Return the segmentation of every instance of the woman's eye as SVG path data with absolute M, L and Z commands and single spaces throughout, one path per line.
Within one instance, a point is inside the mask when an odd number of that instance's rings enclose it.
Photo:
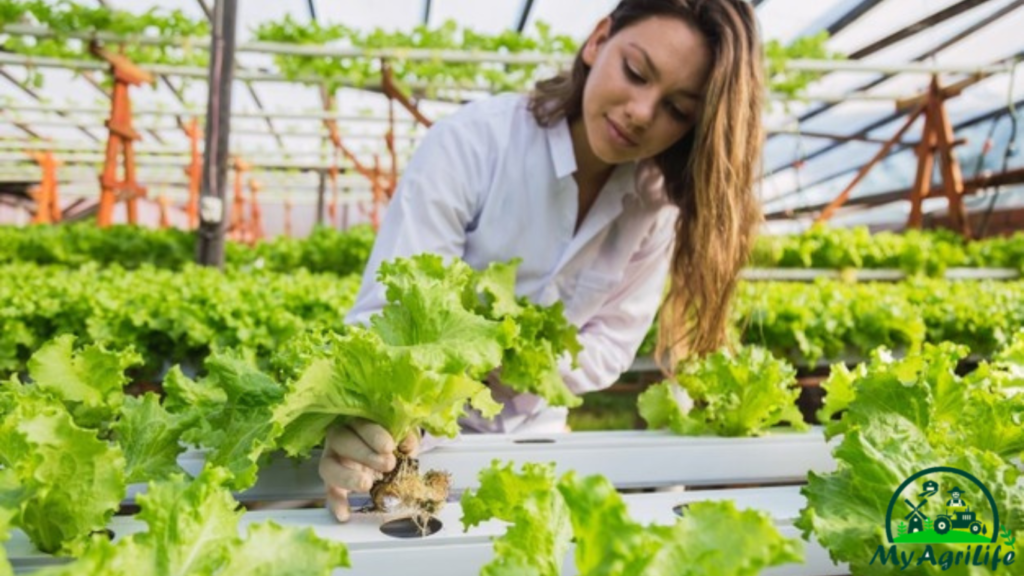
M 628 62 L 624 58 L 623 63 L 623 67 L 624 73 L 629 80 L 634 83 L 640 84 L 645 81 L 643 77 L 635 70 L 630 66 Z
M 675 119 L 680 122 L 685 122 L 689 120 L 689 114 L 671 104 L 667 104 L 668 109 L 671 116 Z

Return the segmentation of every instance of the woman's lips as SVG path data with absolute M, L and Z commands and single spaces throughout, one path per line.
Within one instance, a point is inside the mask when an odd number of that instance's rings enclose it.
M 609 132 L 613 140 L 622 147 L 633 147 L 637 145 L 637 142 L 627 135 L 625 131 L 621 127 L 608 117 L 606 116 L 605 118 L 608 124 Z

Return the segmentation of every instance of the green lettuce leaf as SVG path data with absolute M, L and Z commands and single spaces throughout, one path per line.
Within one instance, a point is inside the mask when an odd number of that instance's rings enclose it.
M 13 571 L 6 554 L 6 549 L 3 545 L 10 537 L 10 532 L 16 512 L 17 503 L 21 500 L 21 490 L 14 472 L 8 469 L 1 469 L 0 474 L 0 576 L 13 576 Z
M 387 345 L 373 332 L 353 327 L 339 345 L 335 358 L 314 360 L 299 379 L 292 383 L 282 403 L 274 409 L 273 422 L 283 430 L 278 444 L 291 455 L 305 454 L 325 438 L 327 427 L 339 417 L 368 419 L 381 425 L 395 438 L 402 438 L 419 426 L 436 435 L 455 436 L 458 431 L 457 419 L 463 412 L 467 400 L 489 418 L 500 411 L 500 405 L 492 400 L 488 389 L 481 383 L 462 374 L 443 374 L 426 368 L 417 360 L 423 356 L 415 354 L 407 347 Z
M 350 567 L 350 562 L 347 549 L 342 543 L 319 538 L 312 528 L 301 529 L 284 528 L 271 521 L 249 525 L 246 540 L 232 551 L 228 562 L 219 574 L 229 575 L 240 574 L 255 576 L 329 576 L 338 567 Z
M 599 476 L 579 478 L 571 471 L 560 480 L 558 488 L 570 510 L 576 544 L 576 565 L 580 574 L 613 576 L 624 575 L 652 575 L 696 576 L 710 574 L 718 576 L 755 576 L 768 567 L 803 561 L 802 545 L 799 541 L 783 538 L 769 517 L 758 511 L 738 511 L 732 502 L 701 502 L 687 506 L 685 515 L 672 526 L 640 525 L 630 518 L 621 497 L 606 478 Z
M 495 540 L 495 558 L 481 570 L 483 576 L 523 575 L 558 576 L 569 549 L 572 529 L 565 503 L 555 488 L 556 480 L 553 464 L 524 464 L 521 473 L 514 472 L 511 462 L 502 467 L 497 460 L 480 472 L 480 485 L 477 490 L 464 492 L 461 501 L 463 514 L 462 522 L 466 530 L 487 520 L 496 519 L 511 523 L 505 534 Z
M 495 558 L 481 572 L 488 576 L 507 575 L 557 576 L 561 571 L 571 538 L 575 541 L 575 560 L 578 573 L 590 576 L 705 576 L 754 576 L 769 567 L 803 560 L 802 543 L 783 538 L 766 515 L 753 511 L 737 511 L 731 502 L 697 503 L 688 508 L 685 516 L 671 526 L 641 525 L 630 518 L 624 501 L 607 479 L 600 476 L 580 478 L 572 471 L 555 481 L 554 465 L 525 464 L 520 472 L 514 472 L 512 465 L 494 461 L 480 476 L 480 487 L 476 493 L 463 493 L 463 523 L 467 529 L 487 520 L 496 519 L 511 523 L 506 533 L 495 541 Z
M 820 423 L 825 424 L 831 421 L 834 416 L 846 410 L 855 397 L 855 388 L 854 383 L 865 376 L 866 364 L 858 364 L 852 371 L 844 364 L 835 364 L 831 366 L 829 376 L 821 385 L 826 394 L 822 408 L 817 411 L 816 416 Z
M 15 525 L 24 530 L 38 549 L 46 553 L 76 554 L 91 532 L 103 529 L 126 494 L 125 459 L 119 448 L 97 438 L 95 431 L 84 429 L 75 424 L 64 405 L 35 388 L 17 390 L 17 404 L 0 422 L 0 464 L 12 471 L 21 487 L 21 496 L 16 503 Z
M 127 397 L 121 409 L 121 417 L 112 427 L 115 439 L 123 451 L 126 461 L 126 480 L 129 484 L 164 479 L 175 473 L 184 473 L 177 463 L 177 456 L 185 450 L 180 441 L 183 433 L 193 427 L 202 416 L 196 411 L 180 414 L 172 414 L 166 411 L 155 394 L 147 393 L 141 397 Z
M 838 466 L 835 472 L 823 475 L 810 472 L 807 486 L 801 491 L 809 501 L 796 524 L 807 539 L 813 535 L 829 551 L 833 561 L 850 563 L 851 573 L 868 576 L 890 574 L 895 568 L 870 562 L 879 546 L 888 546 L 885 530 L 885 518 L 892 493 L 905 479 L 922 470 L 937 466 L 949 466 L 968 471 L 988 487 L 1000 508 L 1000 523 L 1015 532 L 1024 527 L 1024 490 L 1018 470 L 993 453 L 967 447 L 952 450 L 931 445 L 926 435 L 910 421 L 895 413 L 877 415 L 873 420 L 847 431 L 834 453 Z M 987 569 L 960 565 L 943 572 L 958 576 L 980 576 L 991 572 Z M 894 523 L 908 511 L 901 499 L 916 498 L 921 486 L 917 483 L 910 486 L 898 499 L 899 518 L 894 513 Z M 977 497 L 969 503 L 982 518 L 991 512 L 985 499 Z M 933 547 L 937 558 L 947 551 L 960 552 L 963 548 L 936 543 Z M 928 479 L 937 479 L 941 487 L 963 482 L 963 477 L 950 475 L 947 480 L 929 475 Z M 940 503 L 924 513 L 933 519 L 942 507 Z
M 207 374 L 200 382 L 194 382 L 178 372 L 172 372 L 170 402 L 172 406 L 187 406 L 186 402 L 195 401 L 194 406 L 182 412 L 183 416 L 202 423 L 184 435 L 184 439 L 207 450 L 206 465 L 223 467 L 233 474 L 232 487 L 237 490 L 246 489 L 255 483 L 260 459 L 276 447 L 275 441 L 277 433 L 273 420 L 273 411 L 284 398 L 285 388 L 248 361 L 226 354 L 213 354 L 205 363 Z
M 177 475 L 167 481 L 151 483 L 147 492 L 139 497 L 140 512 L 137 517 L 148 525 L 148 531 L 130 535 L 113 544 L 103 538 L 95 539 L 82 556 L 72 563 L 38 572 L 39 576 L 132 576 L 143 574 L 158 576 L 196 575 L 227 576 L 238 574 L 281 574 L 299 576 L 327 576 L 335 567 L 349 566 L 347 550 L 342 543 L 324 541 L 315 536 L 311 529 L 297 530 L 282 528 L 270 522 L 249 526 L 247 539 L 240 538 L 238 525 L 242 512 L 225 485 L 233 476 L 222 468 L 206 468 L 193 482 Z
M 459 259 L 446 266 L 440 256 L 424 254 L 406 259 L 397 259 L 382 263 L 377 277 L 385 287 L 389 303 L 371 319 L 371 327 L 384 343 L 397 347 L 406 347 L 418 365 L 440 372 L 449 373 L 465 372 L 480 378 L 500 364 L 503 351 L 517 335 L 515 323 L 509 320 L 497 322 L 486 319 L 465 306 L 462 295 L 474 278 L 472 269 Z
M 726 351 L 715 352 L 701 359 L 696 359 L 680 364 L 676 374 L 678 385 L 693 402 L 693 407 L 687 411 L 677 400 L 681 394 L 674 389 L 675 383 L 665 382 L 650 388 L 641 395 L 638 402 L 639 411 L 651 428 L 668 427 L 678 434 L 689 435 L 710 434 L 724 436 L 749 436 L 763 434 L 771 427 L 785 422 L 797 430 L 807 429 L 796 403 L 800 390 L 795 385 L 795 369 L 786 361 L 774 358 L 767 350 L 755 347 L 744 347 L 734 356 Z
M 73 352 L 74 335 L 65 334 L 46 343 L 35 352 L 28 363 L 28 372 L 35 385 L 60 399 L 67 405 L 78 425 L 89 428 L 95 428 L 113 419 L 124 398 L 123 387 L 129 380 L 123 373 L 127 368 L 141 363 L 142 357 L 130 350 L 122 352 L 112 352 L 95 345 L 87 346 L 77 352 Z
M 906 419 L 926 435 L 932 445 L 945 448 L 970 447 L 992 451 L 1006 458 L 1017 456 L 1024 448 L 1024 395 L 1005 395 L 990 367 L 983 364 L 976 373 L 964 378 L 956 374 L 957 363 L 967 356 L 967 348 L 948 343 L 935 346 L 926 344 L 921 352 L 896 360 L 884 350 L 874 351 L 872 361 L 857 368 L 853 373 L 852 400 L 840 420 L 828 422 L 825 435 L 832 437 L 855 427 L 863 425 L 882 415 L 895 414 Z
M 507 263 L 493 263 L 483 271 L 476 273 L 475 292 L 467 299 L 476 300 L 476 310 L 491 320 L 515 322 L 519 334 L 505 350 L 501 361 L 500 382 L 519 392 L 534 394 L 544 398 L 550 405 L 573 407 L 580 405 L 583 401 L 566 387 L 559 368 L 559 358 L 568 353 L 574 365 L 581 346 L 578 341 L 576 327 L 570 324 L 564 314 L 564 305 L 560 302 L 544 307 L 531 302 L 527 298 L 515 296 L 515 272 L 521 260 L 515 259 Z

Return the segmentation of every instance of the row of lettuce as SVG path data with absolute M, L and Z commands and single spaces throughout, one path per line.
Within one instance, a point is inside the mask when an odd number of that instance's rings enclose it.
M 387 263 L 380 271 L 390 302 L 368 327 L 304 331 L 276 351 L 264 367 L 238 352 L 215 353 L 206 359 L 202 377 L 192 378 L 172 367 L 164 382 L 164 395 L 126 396 L 127 369 L 143 360 L 133 349 L 115 351 L 93 344 L 77 347 L 69 334 L 44 344 L 31 356 L 25 378 L 13 378 L 0 392 L 0 534 L 7 524 L 24 531 L 41 551 L 79 558 L 45 574 L 212 573 L 269 573 L 326 574 L 349 561 L 343 546 L 269 523 L 250 526 L 246 540 L 237 535 L 238 515 L 228 489 L 242 490 L 254 484 L 260 466 L 274 452 L 306 458 L 332 424 L 359 417 L 376 421 L 398 438 L 415 428 L 450 437 L 467 405 L 492 416 L 502 409 L 481 381 L 499 365 L 501 380 L 516 390 L 538 394 L 554 405 L 574 406 L 580 401 L 561 384 L 557 359 L 580 348 L 559 304 L 542 308 L 514 296 L 514 264 L 497 264 L 482 272 L 427 256 Z M 829 396 L 821 415 L 828 437 L 843 436 L 834 453 L 839 468 L 831 474 L 811 474 L 799 525 L 806 539 L 815 538 L 856 574 L 883 574 L 869 559 L 892 487 L 919 469 L 942 464 L 968 468 L 993 491 L 1006 530 L 1021 529 L 1024 492 L 1018 468 L 1011 463 L 1024 449 L 1024 332 L 963 378 L 955 372 L 968 349 L 953 344 L 927 345 L 898 360 L 882 349 L 853 371 L 837 367 L 825 386 Z M 710 503 L 694 506 L 674 526 L 644 526 L 630 519 L 620 498 L 605 478 L 556 477 L 551 467 L 528 465 L 519 471 L 497 463 L 481 473 L 480 489 L 463 495 L 463 523 L 468 527 L 494 517 L 513 524 L 495 544 L 495 559 L 483 572 L 557 574 L 573 539 L 579 573 L 630 574 L 676 574 L 687 565 L 693 574 L 753 575 L 765 567 L 801 561 L 801 543 L 781 537 L 765 515 Z M 745 348 L 734 353 L 722 352 L 679 365 L 677 376 L 642 395 L 639 410 L 653 428 L 668 428 L 680 434 L 740 436 L 763 434 L 782 424 L 804 428 L 795 406 L 794 367 L 758 348 Z M 152 482 L 140 505 L 149 530 L 112 543 L 101 534 L 133 482 Z M 207 450 L 206 467 L 198 479 L 188 480 L 175 460 L 187 445 Z M 973 574 L 967 567 L 950 574 Z
M 175 271 L 144 266 L 135 270 L 94 266 L 69 267 L 10 264 L 0 267 L 0 377 L 24 371 L 30 354 L 58 334 L 75 334 L 82 343 L 101 343 L 113 349 L 134 348 L 143 358 L 142 365 L 133 369 L 132 376 L 141 381 L 159 380 L 169 364 L 180 363 L 196 366 L 213 351 L 239 349 L 265 359 L 303 331 L 320 329 L 344 332 L 344 314 L 354 302 L 361 278 L 297 271 L 284 274 L 265 270 L 228 268 L 224 273 L 187 264 Z M 762 347 L 801 366 L 845 358 L 865 358 L 877 346 L 902 351 L 918 348 L 924 342 L 954 341 L 969 346 L 972 353 L 985 358 L 1007 344 L 1012 335 L 1024 325 L 1024 281 L 960 282 L 922 278 L 895 284 L 852 284 L 823 280 L 813 283 L 742 283 L 732 317 L 734 341 Z M 639 353 L 650 354 L 654 343 L 654 328 Z
M 196 234 L 172 228 L 154 229 L 122 225 L 100 228 L 89 222 L 68 225 L 20 227 L 0 226 L 0 265 L 19 262 L 72 267 L 95 265 L 116 265 L 126 269 L 133 269 L 145 266 L 174 270 L 186 269 L 197 260 Z M 302 270 L 317 273 L 331 273 L 343 276 L 362 272 L 370 255 L 375 236 L 372 227 L 361 225 L 342 232 L 326 227 L 316 227 L 309 236 L 300 239 L 281 236 L 252 246 L 231 242 L 226 244 L 225 260 L 228 269 L 251 268 L 282 272 Z
M 969 242 L 952 232 L 909 230 L 903 233 L 880 232 L 873 234 L 866 228 L 829 228 L 817 226 L 799 235 L 759 236 L 749 265 L 757 268 L 898 269 L 912 275 L 941 276 L 949 267 L 1010 268 L 1024 273 L 1024 233 Z M 196 258 L 194 234 L 173 229 L 155 230 L 125 226 L 100 229 L 87 222 L 73 225 L 22 227 L 0 226 L 0 263 L 23 262 L 77 266 L 90 262 L 133 268 L 146 264 L 164 268 L 179 269 Z M 279 237 L 252 247 L 233 243 L 228 244 L 226 258 L 229 266 L 261 266 L 270 270 L 289 271 L 302 268 L 312 272 L 328 272 L 343 275 L 361 271 L 369 255 L 374 236 L 371 227 L 359 226 L 345 232 L 319 226 L 305 239 Z

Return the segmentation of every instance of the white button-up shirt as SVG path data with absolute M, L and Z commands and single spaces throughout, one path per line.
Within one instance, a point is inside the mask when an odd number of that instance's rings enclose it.
M 544 306 L 562 300 L 568 320 L 579 328 L 579 340 L 583 347 L 575 370 L 566 356 L 560 366 L 565 383 L 577 395 L 609 386 L 630 366 L 660 304 L 673 244 L 677 209 L 667 201 L 657 172 L 642 164 L 618 164 L 576 233 L 579 192 L 573 174 L 577 167 L 568 124 L 564 119 L 548 129 L 538 125 L 527 108 L 527 96 L 507 94 L 468 104 L 431 127 L 410 161 L 384 216 L 355 304 L 346 317 L 347 323 L 365 323 L 386 304 L 384 289 L 375 279 L 381 261 L 426 252 L 458 257 L 477 270 L 493 262 L 522 258 L 516 277 L 516 292 Z M 535 395 L 517 394 L 499 385 L 494 387 L 496 399 L 505 403 L 505 411 L 493 422 L 473 416 L 462 423 L 469 430 L 510 432 L 547 431 L 564 426 L 566 410 L 551 408 Z

